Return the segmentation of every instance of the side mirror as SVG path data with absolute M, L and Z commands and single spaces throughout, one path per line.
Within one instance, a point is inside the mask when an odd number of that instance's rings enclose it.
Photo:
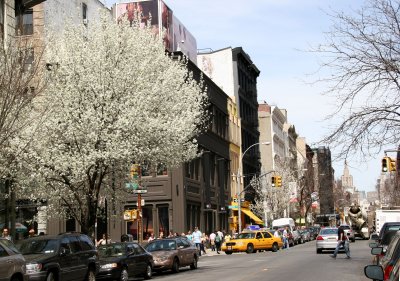
M 374 255 L 381 255 L 383 252 L 383 247 L 375 247 L 371 249 L 371 254 Z
M 375 248 L 379 246 L 377 242 L 372 242 L 370 243 L 369 244 L 370 249 L 371 248 Z
M 61 247 L 60 250 L 60 256 L 64 256 L 68 254 L 70 254 L 70 250 L 64 247 Z
M 364 267 L 364 273 L 367 278 L 375 280 L 383 280 L 384 276 L 383 270 L 381 266 L 375 265 L 368 265 Z
M 373 233 L 372 235 L 371 233 L 370 239 L 373 240 L 378 240 L 379 238 L 378 234 L 377 233 Z

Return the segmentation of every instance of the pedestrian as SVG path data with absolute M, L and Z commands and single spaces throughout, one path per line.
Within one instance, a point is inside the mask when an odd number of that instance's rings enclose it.
M 10 241 L 12 241 L 12 238 L 9 234 L 9 232 L 8 228 L 4 228 L 3 230 L 2 237 Z
M 197 226 L 196 226 L 194 231 L 192 235 L 192 240 L 195 244 L 197 248 L 199 251 L 199 256 L 201 256 L 201 248 L 202 240 L 201 242 L 202 237 L 202 233 L 198 228 Z
M 209 237 L 210 241 L 211 251 L 215 251 L 216 249 L 215 244 L 215 240 L 216 234 L 213 232 L 212 232 Z
M 215 243 L 217 254 L 220 254 L 221 248 L 221 244 L 223 240 L 222 233 L 223 232 L 217 231 L 217 233 L 215 239 Z
M 173 238 L 175 236 L 173 231 L 171 230 L 170 230 L 167 238 Z
M 163 239 L 164 238 L 164 234 L 162 230 L 161 232 L 160 230 L 158 239 Z
M 121 237 L 121 242 L 129 242 L 129 236 L 126 234 L 122 234 Z
M 337 255 L 340 248 L 344 247 L 345 252 L 348 259 L 351 258 L 350 255 L 349 243 L 348 238 L 344 231 L 344 227 L 343 226 L 339 226 L 338 231 L 338 236 L 337 241 L 338 239 L 337 245 L 333 254 L 329 256 L 333 257 L 331 258 L 336 258 Z
M 283 231 L 282 235 L 283 239 L 283 242 L 284 248 L 289 249 L 290 245 L 289 247 L 289 238 L 288 227 L 286 226 Z
M 192 234 L 193 233 L 189 230 L 186 235 L 187 239 L 192 241 L 193 239 Z
M 205 251 L 207 240 L 208 239 L 205 233 L 202 233 L 201 240 L 200 248 L 200 252 L 206 254 L 206 249 Z
M 155 238 L 155 237 L 153 232 L 151 232 L 149 237 L 147 241 L 150 242 L 156 239 Z
M 104 233 L 102 236 L 102 238 L 97 242 L 97 246 L 102 245 L 110 244 L 111 242 L 112 241 L 108 238 L 107 234 Z
M 35 235 L 35 230 L 32 228 L 31 228 L 28 233 L 28 238 L 31 238 L 37 235 Z

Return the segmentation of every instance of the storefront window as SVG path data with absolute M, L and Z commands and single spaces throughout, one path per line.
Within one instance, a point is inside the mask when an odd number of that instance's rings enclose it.
M 169 221 L 168 206 L 159 206 L 158 209 L 159 227 L 159 232 L 163 232 L 165 236 L 166 235 L 169 233 Z
M 16 15 L 16 34 L 19 35 L 32 35 L 33 33 L 33 11 L 32 9 L 28 9 Z

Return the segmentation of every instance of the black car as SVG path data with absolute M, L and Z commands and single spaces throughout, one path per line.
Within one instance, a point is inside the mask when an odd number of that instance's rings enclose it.
M 134 276 L 140 276 L 151 280 L 154 263 L 152 255 L 142 248 L 139 244 L 132 242 L 123 242 L 121 243 L 115 243 L 98 246 L 97 250 L 99 255 L 100 269 L 95 279 L 108 279 L 125 281 Z
M 83 234 L 77 233 L 65 233 L 60 235 L 50 236 L 38 236 L 20 241 L 16 246 L 26 259 L 26 271 L 29 276 L 29 281 L 65 281 L 72 280 L 76 281 L 81 280 L 95 281 L 95 276 L 99 267 L 97 252 L 93 243 L 89 237 Z

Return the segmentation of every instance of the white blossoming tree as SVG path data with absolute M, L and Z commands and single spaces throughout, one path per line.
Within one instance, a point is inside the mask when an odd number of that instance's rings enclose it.
M 30 185 L 25 185 L 24 193 L 32 194 L 32 198 L 47 199 L 49 209 L 60 212 L 66 210 L 80 224 L 82 232 L 93 236 L 100 196 L 108 192 L 107 183 L 111 177 L 129 174 L 129 167 L 132 162 L 141 163 L 145 161 L 154 165 L 161 163 L 170 167 L 176 166 L 195 157 L 198 149 L 195 137 L 203 127 L 206 96 L 202 86 L 196 82 L 188 71 L 185 62 L 173 60 L 166 52 L 161 39 L 153 34 L 150 27 L 141 29 L 136 23 L 131 24 L 124 22 L 118 24 L 110 21 L 105 15 L 99 22 L 91 22 L 88 27 L 67 24 L 64 31 L 51 37 L 49 45 L 48 61 L 52 63 L 51 77 L 46 94 L 40 102 L 45 107 L 49 108 L 43 123 L 27 156 L 32 180 Z M 124 189 L 124 185 L 119 185 L 119 189 Z

